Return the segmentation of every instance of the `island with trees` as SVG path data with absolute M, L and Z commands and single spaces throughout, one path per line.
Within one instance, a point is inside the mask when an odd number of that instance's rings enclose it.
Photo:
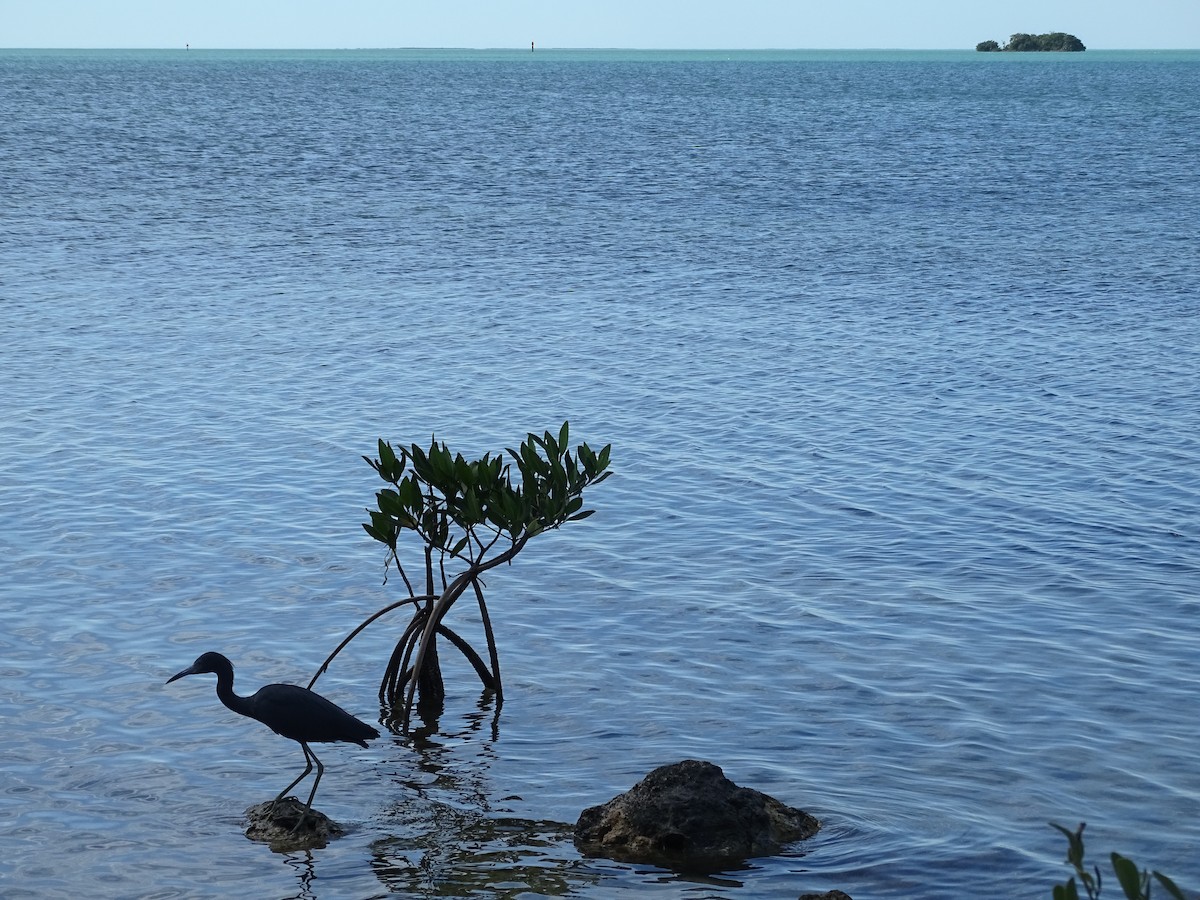
M 1079 38 L 1073 35 L 1060 32 L 1037 35 L 1022 33 L 1014 33 L 1007 43 L 1002 45 L 993 40 L 984 41 L 976 45 L 976 50 L 982 52 L 1015 51 L 1019 52 L 1036 51 L 1056 51 L 1077 52 L 1086 50 L 1085 46 Z

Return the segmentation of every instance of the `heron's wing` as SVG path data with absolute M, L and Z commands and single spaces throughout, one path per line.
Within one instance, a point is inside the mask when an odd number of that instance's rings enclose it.
M 301 742 L 328 742 L 341 741 L 360 742 L 372 729 L 329 700 L 305 688 L 288 684 L 271 684 L 262 688 L 250 698 L 249 714 L 282 736 Z

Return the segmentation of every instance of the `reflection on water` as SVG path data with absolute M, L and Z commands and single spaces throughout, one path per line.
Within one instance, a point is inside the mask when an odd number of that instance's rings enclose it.
M 411 835 L 389 837 L 372 842 L 372 867 L 387 889 L 418 896 L 476 896 L 484 892 L 490 896 L 513 897 L 534 895 L 563 896 L 599 881 L 574 852 L 568 825 L 519 819 L 493 819 L 477 812 L 427 800 L 399 807 L 397 812 L 410 817 Z
M 306 850 L 288 853 L 285 860 L 288 867 L 294 870 L 296 882 L 299 886 L 299 891 L 289 896 L 286 900 L 315 900 L 319 896 L 313 883 L 316 877 L 316 865 L 313 851 Z
M 493 809 L 494 788 L 489 771 L 499 733 L 494 697 L 486 694 L 480 699 L 478 713 L 463 716 L 458 730 L 440 732 L 438 719 L 422 719 L 402 741 L 414 752 L 414 775 L 398 780 L 399 798 L 382 810 L 394 833 L 371 843 L 372 868 L 388 889 L 417 896 L 473 896 L 485 891 L 489 896 L 512 897 L 528 895 L 562 896 L 597 880 L 581 863 L 572 843 L 573 825 L 527 819 L 506 814 L 503 803 L 521 797 L 502 798 Z

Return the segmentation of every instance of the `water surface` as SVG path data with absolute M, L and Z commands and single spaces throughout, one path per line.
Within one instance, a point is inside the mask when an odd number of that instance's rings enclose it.
M 2 891 L 6 896 L 414 896 L 779 897 L 838 887 L 857 897 L 1045 896 L 1063 868 L 1064 843 L 1045 823 L 1085 821 L 1096 861 L 1116 849 L 1198 888 L 1200 777 L 1196 764 L 1200 475 L 1197 276 L 1200 55 L 1119 53 L 1020 56 L 963 53 L 67 52 L 0 52 L 0 547 L 8 565 L 0 591 Z M 345 631 L 398 594 L 360 523 L 378 482 L 360 458 L 377 440 L 445 439 L 466 453 L 501 449 L 569 417 L 576 439 L 612 444 L 615 476 L 593 492 L 597 516 L 537 542 L 488 581 L 508 698 L 500 715 L 454 667 L 446 715 L 417 734 L 328 749 L 318 805 L 351 832 L 321 852 L 279 856 L 241 836 L 240 811 L 271 796 L 301 769 L 297 747 L 223 709 L 201 679 L 161 683 L 208 648 L 232 657 L 244 692 L 272 679 L 304 682 Z M 568 833 L 580 810 L 627 788 L 654 765 L 696 756 L 824 820 L 813 841 L 706 881 L 577 856 Z M 367 719 L 399 619 L 368 632 L 320 683 L 322 691 Z

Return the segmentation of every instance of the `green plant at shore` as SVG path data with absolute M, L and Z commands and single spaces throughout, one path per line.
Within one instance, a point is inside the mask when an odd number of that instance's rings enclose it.
M 1067 838 L 1068 849 L 1066 862 L 1074 868 L 1075 874 L 1066 883 L 1054 886 L 1052 900 L 1079 900 L 1080 895 L 1076 877 L 1083 887 L 1089 900 L 1099 900 L 1102 884 L 1102 874 L 1099 867 L 1093 865 L 1089 872 L 1085 864 L 1083 834 L 1085 823 L 1081 823 L 1074 832 L 1056 823 L 1049 823 Z M 1127 900 L 1150 900 L 1152 879 L 1156 881 L 1176 900 L 1186 900 L 1185 896 L 1171 879 L 1157 871 L 1140 870 L 1132 860 L 1113 852 L 1110 857 L 1112 868 Z
M 381 680 L 379 695 L 401 729 L 407 729 L 414 704 L 424 713 L 438 714 L 446 694 L 438 656 L 438 637 L 450 642 L 471 663 L 484 687 L 503 702 L 498 653 L 480 576 L 514 558 L 533 537 L 594 514 L 583 506 L 583 490 L 607 479 L 611 445 L 594 452 L 585 442 L 570 450 L 568 421 L 556 433 L 530 434 L 518 448 L 469 460 L 433 439 L 427 450 L 415 444 L 397 449 L 380 438 L 376 458 L 362 457 L 389 486 L 379 490 L 364 531 L 388 548 L 384 571 L 394 564 L 409 596 L 381 609 L 357 627 L 327 658 L 310 683 L 310 687 L 338 653 L 368 625 L 392 610 L 412 605 L 412 617 L 396 643 Z M 468 590 L 474 595 L 482 621 L 488 660 L 444 621 L 456 602 Z M 413 540 L 420 578 L 417 583 L 401 560 L 402 540 L 407 536 Z

